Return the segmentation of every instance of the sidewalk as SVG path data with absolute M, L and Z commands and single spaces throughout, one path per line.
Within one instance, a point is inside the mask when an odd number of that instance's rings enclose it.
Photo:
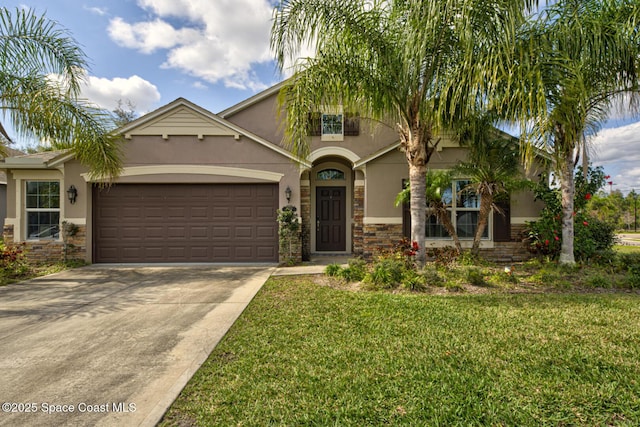
M 346 265 L 353 256 L 349 255 L 319 255 L 315 254 L 311 256 L 310 261 L 305 261 L 302 265 L 279 267 L 273 272 L 272 276 L 296 275 L 319 274 L 323 274 L 327 265 L 336 263 L 342 265 Z

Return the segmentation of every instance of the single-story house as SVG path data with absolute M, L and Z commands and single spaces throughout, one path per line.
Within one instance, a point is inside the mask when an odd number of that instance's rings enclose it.
M 7 176 L 8 206 L 4 229 L 4 242 L 25 244 L 31 259 L 61 258 L 66 241 L 69 256 L 95 263 L 168 262 L 279 262 L 277 210 L 290 204 L 297 208 L 302 223 L 298 258 L 307 259 L 313 254 L 346 254 L 370 256 L 380 247 L 389 247 L 406 234 L 407 211 L 393 203 L 409 173 L 404 153 L 399 150 L 399 139 L 392 127 L 371 127 L 367 121 L 338 109 L 309 115 L 316 125 L 311 138 L 309 155 L 301 160 L 283 146 L 281 127 L 277 118 L 279 84 L 215 115 L 182 97 L 118 129 L 123 139 L 124 169 L 113 185 L 107 187 L 91 180 L 87 169 L 68 152 L 47 152 L 6 158 L 0 164 Z M 512 195 L 505 218 L 494 214 L 481 248 L 501 258 L 518 258 L 527 256 L 520 236 L 526 221 L 535 220 L 541 208 L 526 191 Z M 448 169 L 465 156 L 466 150 L 445 135 L 428 165 L 433 169 Z M 464 245 L 470 246 L 478 210 L 476 205 L 457 206 L 454 201 L 451 211 Z M 451 245 L 451 239 L 436 232 L 428 236 L 428 246 Z

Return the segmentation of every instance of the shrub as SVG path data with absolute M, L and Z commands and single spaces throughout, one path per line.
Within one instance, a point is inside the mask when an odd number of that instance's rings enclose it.
M 326 266 L 324 271 L 326 275 L 331 277 L 335 277 L 339 275 L 342 269 L 342 267 L 338 264 L 334 263 Z
M 596 288 L 610 288 L 612 287 L 611 280 L 604 277 L 600 275 L 594 275 L 589 277 L 588 277 L 586 281 L 586 285 L 589 287 Z
M 445 285 L 445 280 L 438 272 L 435 268 L 425 268 L 421 275 L 425 278 L 425 284 L 432 286 L 441 287 Z
M 618 254 L 617 258 L 616 263 L 618 267 L 621 271 L 627 271 L 634 266 L 640 266 L 640 253 L 622 253 Z
M 23 247 L 19 246 L 7 246 L 0 242 L 0 272 L 3 278 L 11 278 L 20 276 L 27 272 L 29 268 L 26 261 Z
M 356 258 L 358 259 L 349 259 L 348 266 L 339 270 L 338 275 L 344 279 L 349 282 L 355 282 L 363 280 L 366 274 L 367 270 L 367 266 L 366 262 L 362 259 Z
M 423 275 L 412 269 L 408 269 L 410 270 L 405 270 L 402 280 L 403 286 L 407 289 L 414 291 L 424 291 L 426 288 L 426 279 Z
M 574 223 L 574 255 L 577 261 L 587 262 L 603 251 L 610 250 L 615 242 L 615 230 L 614 226 L 586 213 L 586 205 L 592 194 L 604 185 L 604 174 L 601 167 L 589 169 L 587 177 L 583 176 L 582 169 L 578 169 L 575 176 Z M 550 188 L 546 183 L 542 182 L 533 187 L 536 198 L 546 203 L 539 220 L 529 223 L 527 229 L 529 249 L 532 253 L 549 257 L 554 260 L 559 256 L 562 242 L 562 213 L 560 192 L 559 188 Z
M 396 288 L 402 281 L 404 275 L 405 267 L 402 261 L 392 258 L 380 258 L 374 265 L 371 272 L 366 274 L 364 281 L 375 286 L 376 287 L 384 289 L 389 289 Z
M 483 273 L 481 269 L 475 268 L 469 268 L 467 271 L 466 278 L 469 283 L 474 286 L 482 287 L 489 286 L 485 278 Z
M 456 248 L 447 246 L 442 248 L 434 248 L 426 249 L 426 253 L 427 257 L 431 258 L 435 263 L 439 265 L 448 266 L 452 264 L 458 258 L 459 254 Z
M 626 282 L 627 286 L 633 289 L 640 288 L 640 253 L 622 253 L 618 255 L 618 260 L 617 262 L 619 270 L 623 272 L 627 272 L 628 276 Z
M 629 275 L 627 279 L 627 283 L 629 287 L 633 289 L 640 288 L 640 264 L 636 264 L 636 265 L 630 267 L 629 270 Z
M 297 241 L 300 228 L 300 224 L 296 212 L 296 207 L 289 205 L 277 211 L 277 221 L 279 224 L 279 246 L 281 253 L 285 254 L 285 264 L 292 265 L 296 263 L 296 257 L 294 249 Z

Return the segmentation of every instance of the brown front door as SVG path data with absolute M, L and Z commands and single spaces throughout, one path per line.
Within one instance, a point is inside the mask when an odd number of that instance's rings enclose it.
M 346 191 L 345 187 L 317 187 L 316 196 L 316 251 L 346 251 Z

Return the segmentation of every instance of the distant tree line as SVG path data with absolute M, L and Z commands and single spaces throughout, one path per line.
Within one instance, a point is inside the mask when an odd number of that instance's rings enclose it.
M 620 190 L 609 191 L 601 190 L 596 194 L 594 194 L 587 206 L 591 215 L 603 221 L 611 223 L 617 230 L 632 231 L 638 226 L 640 221 L 638 209 L 640 209 L 640 202 L 638 199 L 638 194 L 634 189 L 625 196 Z

